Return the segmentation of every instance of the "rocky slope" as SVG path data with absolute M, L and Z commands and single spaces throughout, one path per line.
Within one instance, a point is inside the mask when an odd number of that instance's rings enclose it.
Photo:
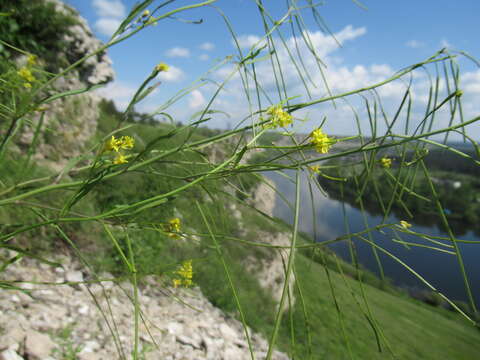
M 0 295 L 0 360 L 36 359 L 61 359 L 102 360 L 129 358 L 133 347 L 134 312 L 132 286 L 128 283 L 115 283 L 110 281 L 94 282 L 93 277 L 84 271 L 79 271 L 80 265 L 66 257 L 60 259 L 63 265 L 55 268 L 30 259 L 24 259 L 10 266 L 1 275 L 2 280 L 16 281 L 26 291 L 12 290 L 1 290 Z M 153 277 L 147 285 L 141 288 L 139 298 L 141 316 L 139 349 L 144 359 L 221 359 L 230 360 L 251 359 L 242 324 L 223 313 L 206 299 L 198 288 L 186 289 L 161 288 Z M 249 330 L 256 359 L 264 359 L 268 346 L 267 340 Z M 287 360 L 288 356 L 276 351 L 272 359 Z M 112 279 L 111 274 L 102 274 L 102 279 Z

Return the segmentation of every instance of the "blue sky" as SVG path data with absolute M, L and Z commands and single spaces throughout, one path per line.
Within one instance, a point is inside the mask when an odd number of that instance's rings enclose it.
M 348 0 L 325 1 L 325 4 L 317 8 L 329 29 L 343 45 L 338 46 L 329 34 L 321 31 L 307 9 L 303 11 L 306 29 L 326 66 L 324 70 L 333 93 L 341 92 L 382 80 L 401 68 L 423 60 L 444 46 L 454 50 L 463 50 L 480 59 L 478 20 L 480 2 L 475 0 L 453 1 L 363 1 L 365 9 Z M 180 13 L 177 19 L 165 19 L 128 40 L 111 48 L 108 52 L 116 73 L 116 80 L 103 91 L 104 96 L 114 99 L 120 108 L 124 107 L 137 87 L 157 63 L 165 62 L 171 65 L 171 71 L 160 76 L 162 83 L 154 94 L 138 106 L 139 111 L 153 111 L 175 93 L 190 84 L 219 61 L 229 55 L 238 55 L 224 22 L 215 8 L 207 7 Z M 64 0 L 78 10 L 101 40 L 106 41 L 120 21 L 134 4 L 135 0 Z M 264 34 L 260 16 L 253 0 L 219 0 L 214 4 L 225 13 L 246 50 Z M 298 121 L 298 131 L 308 131 L 317 126 L 323 115 L 328 117 L 327 130 L 341 134 L 352 133 L 352 113 L 349 105 L 341 104 L 334 109 L 332 105 L 315 107 L 295 115 L 309 121 Z M 230 119 L 219 117 L 212 120 L 211 127 L 230 127 L 249 112 L 239 76 L 235 76 L 214 103 L 213 108 L 233 113 Z M 465 105 L 465 116 L 480 115 L 480 70 L 469 61 L 458 59 L 464 74 L 461 79 Z M 195 90 L 167 110 L 184 123 L 193 114 L 204 106 L 215 89 L 211 82 Z M 302 96 L 301 100 L 308 100 L 299 77 L 294 75 L 286 53 L 279 52 L 280 59 L 285 62 L 285 74 L 289 96 Z M 405 90 L 403 83 L 394 83 L 382 91 L 387 112 L 394 112 Z M 257 65 L 264 85 L 273 102 L 278 101 L 272 82 L 273 75 L 267 61 Z M 311 89 L 313 99 L 325 96 L 325 90 L 314 62 L 305 61 L 313 82 L 320 87 Z M 418 101 L 417 113 L 421 114 L 427 89 L 425 74 L 418 74 L 414 100 Z M 285 1 L 267 0 L 263 2 L 273 18 L 278 19 L 286 13 Z M 228 64 L 210 75 L 211 80 L 220 81 L 234 65 Z M 282 31 L 287 42 L 292 39 L 290 24 L 283 24 Z M 196 2 L 177 0 L 164 9 L 171 9 Z M 360 98 L 351 99 L 352 107 L 362 106 Z M 476 137 L 480 137 L 480 129 L 476 126 L 469 131 Z M 357 108 L 365 125 L 365 109 Z M 204 22 L 199 25 L 187 22 L 200 19 Z M 306 5 L 308 1 L 296 1 L 300 5 Z

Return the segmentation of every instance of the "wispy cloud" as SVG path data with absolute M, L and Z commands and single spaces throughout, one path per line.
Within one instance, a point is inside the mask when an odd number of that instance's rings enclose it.
M 203 61 L 207 61 L 209 59 L 209 55 L 207 54 L 201 54 L 199 57 L 199 59 Z
M 118 109 L 125 110 L 136 91 L 136 89 L 133 85 L 123 82 L 119 81 L 115 81 L 108 84 L 108 85 L 97 90 L 98 94 L 103 97 L 114 101 Z
M 422 42 L 421 41 L 412 39 L 408 41 L 404 44 L 408 47 L 415 49 L 420 48 L 425 46 L 426 45 Z
M 189 100 L 188 105 L 190 109 L 196 109 L 200 108 L 206 104 L 206 101 L 201 91 L 197 89 L 194 89 L 189 95 Z
M 263 47 L 266 43 L 263 39 L 261 42 L 261 38 L 259 36 L 251 34 L 246 34 L 244 35 L 238 36 L 236 40 L 237 40 L 238 44 L 241 48 L 249 48 L 258 43 L 259 43 L 259 47 Z M 236 46 L 236 42 L 232 39 L 232 43 L 235 47 Z
M 166 82 L 177 82 L 182 80 L 185 76 L 185 74 L 180 68 L 170 65 L 168 71 L 159 73 L 158 78 L 158 79 L 162 80 Z
M 116 31 L 122 20 L 126 14 L 126 8 L 121 0 L 92 0 L 92 5 L 98 18 L 94 25 L 95 29 L 101 34 L 106 36 L 110 36 Z
M 206 51 L 210 51 L 214 49 L 215 47 L 216 46 L 212 43 L 210 42 L 205 42 L 201 44 L 200 43 L 199 48 L 202 50 Z
M 442 39 L 440 43 L 441 47 L 449 48 L 453 47 L 452 46 L 447 39 Z
M 121 21 L 117 19 L 111 18 L 99 18 L 95 23 L 95 28 L 99 33 L 108 37 L 112 35 L 118 28 L 120 25 Z
M 95 10 L 96 14 L 100 17 L 104 17 L 121 18 L 125 16 L 125 7 L 121 0 L 93 0 L 92 4 Z
M 283 76 L 282 80 L 285 84 L 289 96 L 304 94 L 296 101 L 301 102 L 328 96 L 328 90 L 325 85 L 324 78 L 326 79 L 331 93 L 338 94 L 350 91 L 383 81 L 394 74 L 396 70 L 387 64 L 347 64 L 339 54 L 339 47 L 337 41 L 343 44 L 351 42 L 367 33 L 367 28 L 348 26 L 331 36 L 320 31 L 306 31 L 296 38 L 290 37 L 285 38 L 285 45 L 278 39 L 274 38 L 278 60 Z M 296 131 L 308 132 L 320 123 L 321 119 L 326 117 L 325 130 L 335 134 L 351 134 L 356 127 L 356 116 L 358 116 L 360 126 L 367 134 L 369 128 L 368 113 L 364 103 L 359 97 L 349 96 L 347 105 L 339 103 L 334 107 L 329 103 L 319 104 L 295 113 L 295 116 L 306 121 L 296 123 Z M 412 108 L 411 124 L 421 120 L 427 103 L 430 85 L 428 78 L 417 72 L 412 75 L 415 80 L 410 89 L 401 81 L 391 82 L 377 89 L 388 117 L 393 117 L 405 94 L 408 90 L 415 104 Z M 240 78 L 233 77 L 213 105 L 217 109 L 226 111 L 231 114 L 247 115 L 248 104 L 245 99 L 245 91 L 255 91 L 255 89 L 245 89 Z M 275 75 L 268 62 L 259 62 L 256 68 L 256 79 L 264 91 L 273 102 L 277 101 Z M 479 74 L 473 73 L 465 78 L 464 89 L 474 93 L 480 88 L 477 81 Z M 298 66 L 299 58 L 294 54 L 297 67 L 293 64 L 291 56 L 285 47 L 293 48 L 297 44 L 299 48 L 305 68 Z M 243 45 L 250 45 L 259 41 L 259 36 L 251 34 L 240 37 Z M 229 74 L 230 68 L 226 67 L 217 72 L 214 80 L 221 81 Z M 321 74 L 316 65 L 319 57 L 326 66 Z M 398 127 L 393 131 L 404 132 L 404 125 L 400 120 Z M 377 132 L 381 132 L 387 128 L 379 121 Z M 305 87 L 307 86 L 312 98 L 307 98 Z M 307 46 L 303 40 L 307 37 L 311 46 Z M 444 91 L 441 87 L 439 96 L 444 96 Z M 443 124 L 439 116 L 438 127 Z M 312 49 L 316 51 L 316 57 L 312 53 Z M 309 72 L 307 77 L 304 68 Z M 468 100 L 467 93 L 464 100 Z M 204 92 L 205 97 L 210 95 Z
M 190 52 L 189 49 L 181 47 L 175 47 L 166 51 L 166 56 L 171 57 L 182 57 L 186 58 L 190 56 Z

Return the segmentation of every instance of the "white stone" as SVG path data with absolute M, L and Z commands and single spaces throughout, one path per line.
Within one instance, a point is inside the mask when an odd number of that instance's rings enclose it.
M 51 351 L 54 349 L 55 345 L 47 334 L 43 334 L 33 330 L 29 330 L 26 335 L 25 348 L 25 352 L 29 355 L 29 359 L 43 359 L 50 355 Z
M 83 345 L 83 347 L 81 353 L 90 353 L 100 349 L 100 346 L 98 342 L 91 340 L 93 341 L 86 341 Z
M 236 331 L 232 329 L 229 325 L 225 324 L 221 324 L 220 326 L 220 330 L 222 337 L 228 341 L 232 341 L 233 342 L 239 335 Z
M 87 305 L 83 305 L 78 309 L 78 313 L 82 315 L 87 315 L 89 311 L 89 306 Z
M 0 353 L 0 360 L 24 360 L 15 350 L 11 349 L 7 349 Z
M 82 282 L 83 280 L 83 275 L 81 271 L 77 271 L 71 270 L 65 274 L 65 280 L 69 282 Z
M 7 323 L 3 323 L 2 326 L 5 326 L 5 329 L 8 329 L 8 332 L 0 336 L 0 350 L 9 349 L 18 350 L 19 345 L 17 344 L 22 343 L 25 337 L 25 331 L 17 325 L 12 324 L 12 321 Z M 1 319 L 0 317 L 0 323 L 2 323 Z
M 184 329 L 183 325 L 177 322 L 170 322 L 167 326 L 167 327 L 169 333 L 174 335 L 183 333 Z
M 229 347 L 225 349 L 223 353 L 223 359 L 234 360 L 243 360 L 247 357 L 244 356 L 247 355 L 243 353 L 243 351 L 236 347 Z

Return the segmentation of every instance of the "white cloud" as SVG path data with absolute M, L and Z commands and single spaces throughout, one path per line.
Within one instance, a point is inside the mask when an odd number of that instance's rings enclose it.
M 441 47 L 447 48 L 451 48 L 452 46 L 448 41 L 447 39 L 442 39 L 440 43 Z
M 206 101 L 201 91 L 197 89 L 194 89 L 189 95 L 189 100 L 188 105 L 190 109 L 197 109 L 205 105 Z
M 175 47 L 170 49 L 166 51 L 166 56 L 171 57 L 185 57 L 185 58 L 190 56 L 190 52 L 189 49 L 181 47 Z
M 306 102 L 328 96 L 328 92 L 312 50 L 324 64 L 323 71 L 332 94 L 339 94 L 382 82 L 394 74 L 396 70 L 386 63 L 360 64 L 348 64 L 339 54 L 338 41 L 344 45 L 366 34 L 366 28 L 348 26 L 334 34 L 335 38 L 321 32 L 306 31 L 296 39 L 292 37 L 285 37 L 286 45 L 291 49 L 297 41 L 302 60 L 310 76 L 305 76 L 303 68 L 300 64 L 296 52 L 291 53 L 298 65 L 312 97 L 307 96 L 305 86 L 284 45 L 277 37 L 273 39 L 287 91 L 287 97 L 299 96 L 292 103 Z M 369 136 L 371 128 L 365 102 L 367 98 L 370 106 L 370 117 L 374 112 L 373 105 L 376 98 L 372 91 L 365 91 L 358 95 L 353 95 L 335 101 L 335 108 L 331 102 L 321 103 L 295 112 L 293 116 L 306 121 L 295 121 L 295 130 L 302 133 L 307 133 L 320 124 L 321 118 L 326 117 L 325 130 L 331 134 L 347 135 L 358 132 L 355 115 L 357 114 L 362 132 Z M 213 117 L 208 125 L 214 127 L 235 126 L 237 121 L 247 118 L 249 113 L 257 111 L 254 101 L 249 105 L 244 91 L 250 91 L 250 99 L 256 99 L 255 81 L 242 82 L 238 70 L 233 77 L 230 72 L 235 69 L 235 65 L 230 63 L 215 71 L 210 82 L 198 93 L 191 93 L 183 106 L 178 107 L 186 116 L 211 96 L 223 80 L 230 79 L 212 105 L 215 109 L 225 111 L 233 117 L 229 120 Z M 414 129 L 424 117 L 430 86 L 429 78 L 423 69 L 417 69 L 412 74 L 378 88 L 376 93 L 380 96 L 382 108 L 389 122 L 394 117 L 408 88 L 410 78 L 412 82 L 409 92 L 413 101 L 410 119 L 410 129 Z M 462 74 L 460 89 L 464 90 L 463 107 L 465 118 L 471 118 L 480 114 L 480 106 L 475 98 L 480 94 L 480 70 Z M 256 63 L 256 80 L 266 94 L 274 103 L 279 101 L 275 76 L 269 60 Z M 392 131 L 401 134 L 405 131 L 406 108 L 405 105 Z M 442 109 L 435 120 L 434 130 L 448 125 L 449 113 Z M 239 37 L 242 46 L 250 47 L 262 38 L 253 34 L 247 34 Z M 388 128 L 377 106 L 377 136 Z M 447 96 L 445 83 L 442 79 L 439 84 L 439 99 L 443 99 Z M 269 105 L 268 99 L 262 93 L 261 98 L 263 108 Z M 480 136 L 480 129 L 475 131 L 472 126 L 472 136 Z M 311 48 L 304 43 L 303 36 L 308 37 Z M 260 56 L 264 55 L 268 52 L 264 49 Z M 245 83 L 251 88 L 245 90 Z
M 158 77 L 157 78 L 166 82 L 177 82 L 183 79 L 185 76 L 184 72 L 181 69 L 174 66 L 170 65 L 168 71 L 159 73 Z
M 210 42 L 205 42 L 201 44 L 200 43 L 199 48 L 202 50 L 206 51 L 210 51 L 214 49 L 215 47 L 216 46 L 212 43 Z
M 137 89 L 133 85 L 123 82 L 115 81 L 108 84 L 108 85 L 97 90 L 98 94 L 103 97 L 114 101 L 116 105 L 119 110 L 125 110 L 131 100 Z
M 209 55 L 207 54 L 201 54 L 199 57 L 199 59 L 203 61 L 207 61 L 209 59 Z
M 92 4 L 94 8 L 96 13 L 98 17 L 117 18 L 123 18 L 126 14 L 124 5 L 121 0 L 93 0 Z
M 123 18 L 126 14 L 125 7 L 121 0 L 93 0 L 92 2 L 95 12 L 98 17 L 94 25 L 95 29 L 101 34 L 110 37 L 118 28 Z
M 347 41 L 352 40 L 364 35 L 366 32 L 366 27 L 354 28 L 350 25 L 348 25 L 342 30 L 333 35 L 335 36 L 328 35 L 320 31 L 312 32 L 308 31 L 304 31 L 304 36 L 310 41 L 318 56 L 326 56 L 339 49 L 338 43 L 342 44 Z M 299 44 L 304 42 L 302 38 L 298 36 L 295 40 L 292 36 L 288 42 L 290 46 L 295 46 L 295 42 Z M 308 52 L 310 51 L 304 44 L 302 47 Z
M 405 43 L 406 46 L 415 49 L 420 48 L 426 45 L 422 42 L 417 40 L 410 40 Z
M 256 44 L 260 41 L 260 37 L 256 35 L 251 35 L 245 34 L 247 35 L 242 35 L 237 37 L 237 41 L 241 49 L 242 48 L 249 48 Z M 266 44 L 265 40 L 262 40 L 259 45 L 258 47 L 262 47 Z M 235 47 L 236 46 L 236 42 L 232 39 L 232 43 Z
M 461 84 L 461 88 L 463 88 L 467 93 L 471 93 L 476 95 L 480 95 L 480 70 L 476 70 L 478 71 L 464 73 L 464 74 L 461 79 L 462 80 Z
M 100 18 L 95 22 L 94 26 L 95 28 L 99 33 L 108 37 L 110 36 L 117 30 L 121 23 L 121 21 L 117 19 L 111 18 Z

